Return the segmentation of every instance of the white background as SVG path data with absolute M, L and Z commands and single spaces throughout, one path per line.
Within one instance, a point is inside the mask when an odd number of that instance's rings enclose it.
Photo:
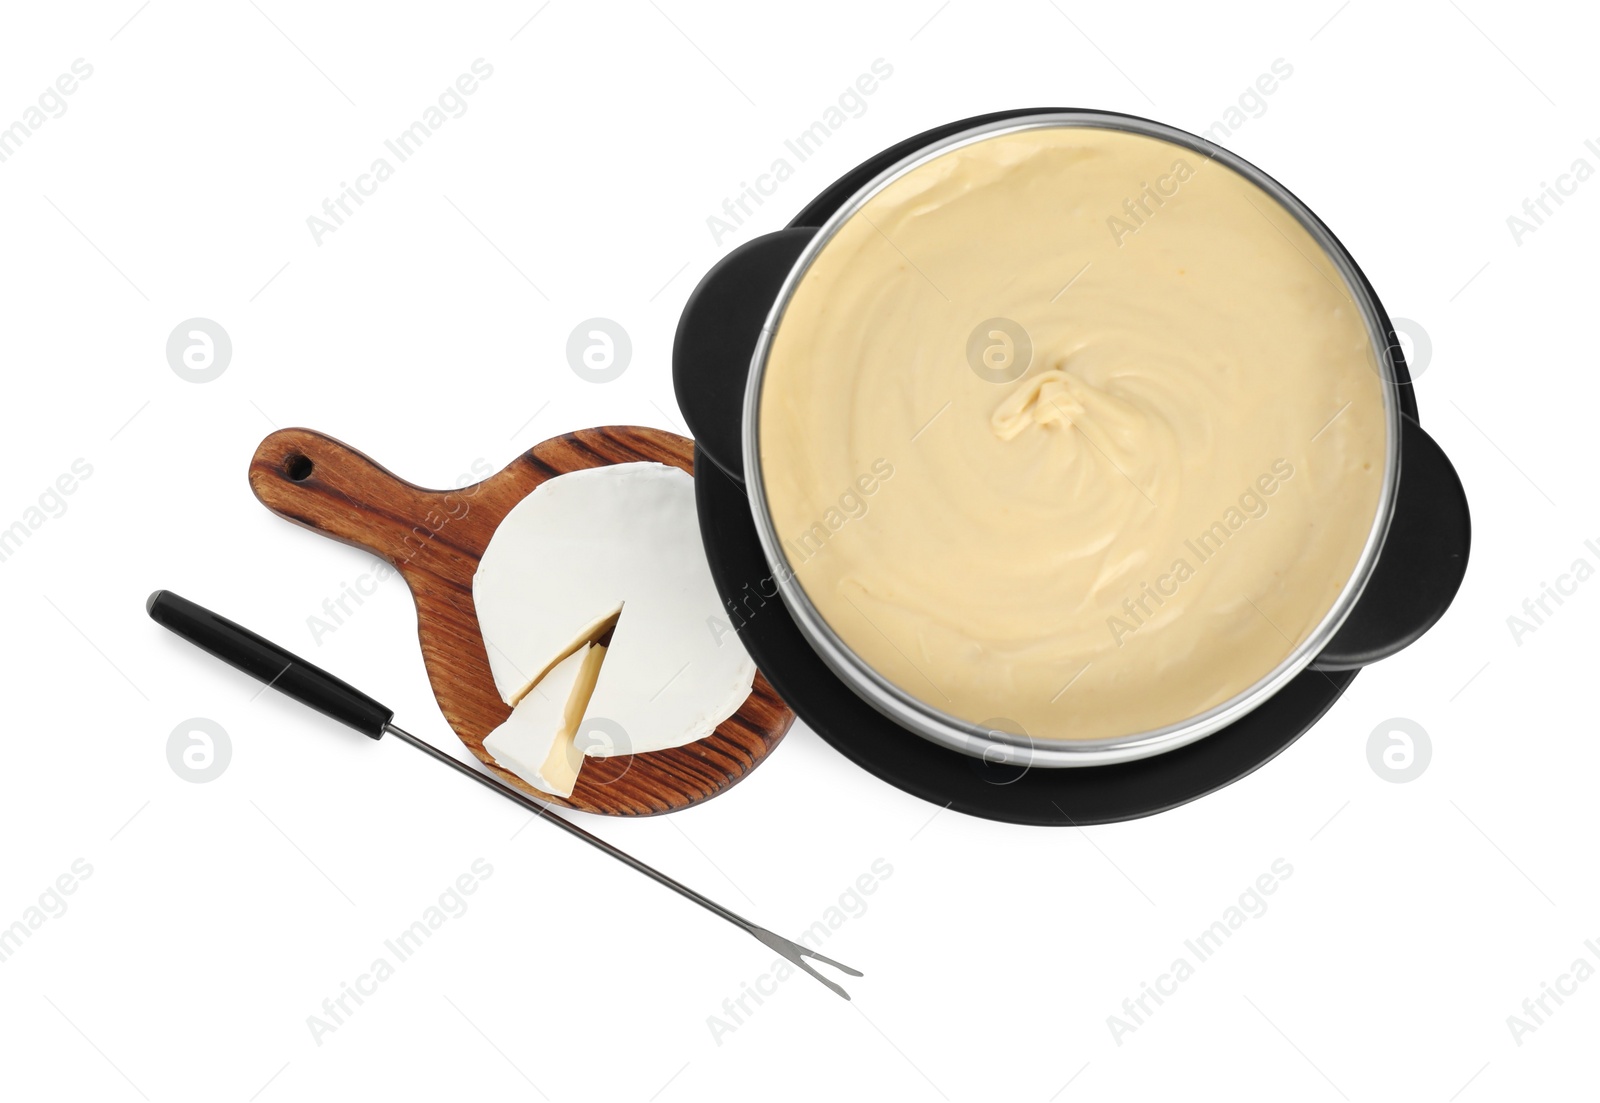
M 1597 940 L 1594 684 L 1600 581 L 1588 581 L 1519 645 L 1506 620 L 1600 539 L 1594 496 L 1594 261 L 1600 182 L 1589 181 L 1518 245 L 1505 219 L 1581 156 L 1600 169 L 1593 15 L 1573 5 L 1349 4 L 814 3 L 790 8 L 664 0 L 345 7 L 285 0 L 7 6 L 0 30 L 0 126 L 20 117 L 80 57 L 94 73 L 0 168 L 0 347 L 6 382 L 0 528 L 15 522 L 80 457 L 94 472 L 0 569 L 7 724 L 0 798 L 0 927 L 18 919 L 80 857 L 93 872 L 0 968 L 0 1091 L 9 1098 L 184 1099 L 481 1098 L 1308 1099 L 1521 1099 L 1591 1092 L 1600 979 L 1586 982 L 1518 1045 L 1506 1021 Z M 1423 421 L 1461 470 L 1474 510 L 1472 565 L 1455 607 L 1418 645 L 1364 673 L 1315 730 L 1244 782 L 1160 817 L 1085 831 L 1011 827 L 940 811 L 868 776 L 798 725 L 766 765 L 721 799 L 667 819 L 585 824 L 770 927 L 797 935 L 880 858 L 893 869 L 825 948 L 864 971 L 848 1004 L 799 977 L 718 1037 L 708 1020 L 770 968 L 771 954 L 743 935 L 540 824 L 414 753 L 337 728 L 200 654 L 145 619 L 145 594 L 169 586 L 292 646 L 394 706 L 402 723 L 463 755 L 430 698 L 405 585 L 390 578 L 335 632 L 314 641 L 307 620 L 374 561 L 271 517 L 247 491 L 247 457 L 274 425 L 309 425 L 352 443 L 413 482 L 445 487 L 563 430 L 611 422 L 679 429 L 668 364 L 676 317 L 699 277 L 731 246 L 783 224 L 814 193 L 872 152 L 937 123 L 1011 105 L 1101 106 L 1204 130 L 1280 57 L 1294 73 L 1226 144 L 1288 184 L 1341 235 L 1393 315 L 1415 321 L 1434 346 L 1416 387 Z M 717 243 L 706 221 L 880 57 L 894 73 L 744 227 Z M 340 228 L 317 244 L 305 222 L 480 57 L 494 76 Z M 1294 874 L 1197 974 L 1119 1045 L 1106 1023 L 1280 857 Z M 319 1045 L 306 1023 L 479 857 L 494 869 L 458 914 Z M 617 319 L 633 337 L 634 362 L 617 382 L 597 387 L 567 368 L 567 334 L 592 315 Z M 166 363 L 167 334 L 196 315 L 226 327 L 234 357 L 215 383 L 186 383 Z M 167 764 L 168 733 L 197 715 L 226 728 L 233 759 L 216 781 L 195 785 Z M 1368 735 L 1395 716 L 1429 732 L 1433 759 L 1418 780 L 1397 785 L 1368 766 Z

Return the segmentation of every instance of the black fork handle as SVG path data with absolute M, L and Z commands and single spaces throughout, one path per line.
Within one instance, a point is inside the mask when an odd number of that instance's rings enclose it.
M 295 700 L 374 739 L 381 738 L 394 715 L 393 711 L 335 676 L 236 623 L 171 591 L 159 590 L 150 595 L 146 607 L 151 618 L 194 645 Z

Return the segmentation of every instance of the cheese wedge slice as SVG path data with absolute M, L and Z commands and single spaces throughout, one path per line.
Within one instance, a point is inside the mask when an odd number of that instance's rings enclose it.
M 584 756 L 575 744 L 575 737 L 592 694 L 607 650 L 603 645 L 590 645 L 556 664 L 516 705 L 511 716 L 484 739 L 484 747 L 496 762 L 542 792 L 569 798 L 574 790 Z
M 702 739 L 739 708 L 751 690 L 756 667 L 727 620 L 712 580 L 700 536 L 692 477 L 678 468 L 656 463 L 629 463 L 575 471 L 546 481 L 515 506 L 498 525 L 474 576 L 473 597 L 492 675 L 502 699 L 522 710 L 536 687 L 551 685 L 558 669 L 614 623 L 610 643 L 578 730 L 598 727 L 610 736 L 583 744 L 578 750 L 596 757 L 663 750 Z M 542 731 L 548 720 L 536 707 L 527 709 Z

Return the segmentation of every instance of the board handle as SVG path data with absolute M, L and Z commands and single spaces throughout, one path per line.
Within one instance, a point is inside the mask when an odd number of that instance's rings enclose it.
M 481 547 L 476 547 L 479 526 L 468 523 L 474 509 L 475 486 L 456 491 L 429 490 L 404 481 L 362 453 L 318 432 L 302 428 L 288 428 L 272 433 L 261 442 L 250 462 L 249 483 L 257 498 L 276 515 L 333 538 L 370 551 L 401 568 L 423 568 L 438 574 L 471 578 Z

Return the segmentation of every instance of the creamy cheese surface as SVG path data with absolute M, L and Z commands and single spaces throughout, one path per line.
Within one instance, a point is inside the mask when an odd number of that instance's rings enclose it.
M 581 757 L 612 757 L 666 750 L 702 740 L 738 710 L 750 694 L 757 669 L 727 619 L 713 582 L 699 530 L 692 475 L 665 463 L 635 462 L 575 470 L 543 481 L 502 518 L 473 575 L 473 603 L 495 687 L 514 712 L 484 745 L 503 766 L 545 792 L 569 795 Z M 595 643 L 610 628 L 608 647 Z
M 890 184 L 840 227 L 803 276 L 774 333 L 758 408 L 761 473 L 774 526 L 796 578 L 829 626 L 870 666 L 912 696 L 960 719 L 1049 739 L 1102 739 L 1139 733 L 1186 720 L 1237 695 L 1271 672 L 1325 617 L 1354 570 L 1374 524 L 1384 478 L 1387 426 L 1381 380 L 1364 320 L 1336 267 L 1290 213 L 1247 179 L 1191 150 L 1157 139 L 1099 128 L 1053 127 L 992 137 L 943 154 Z

